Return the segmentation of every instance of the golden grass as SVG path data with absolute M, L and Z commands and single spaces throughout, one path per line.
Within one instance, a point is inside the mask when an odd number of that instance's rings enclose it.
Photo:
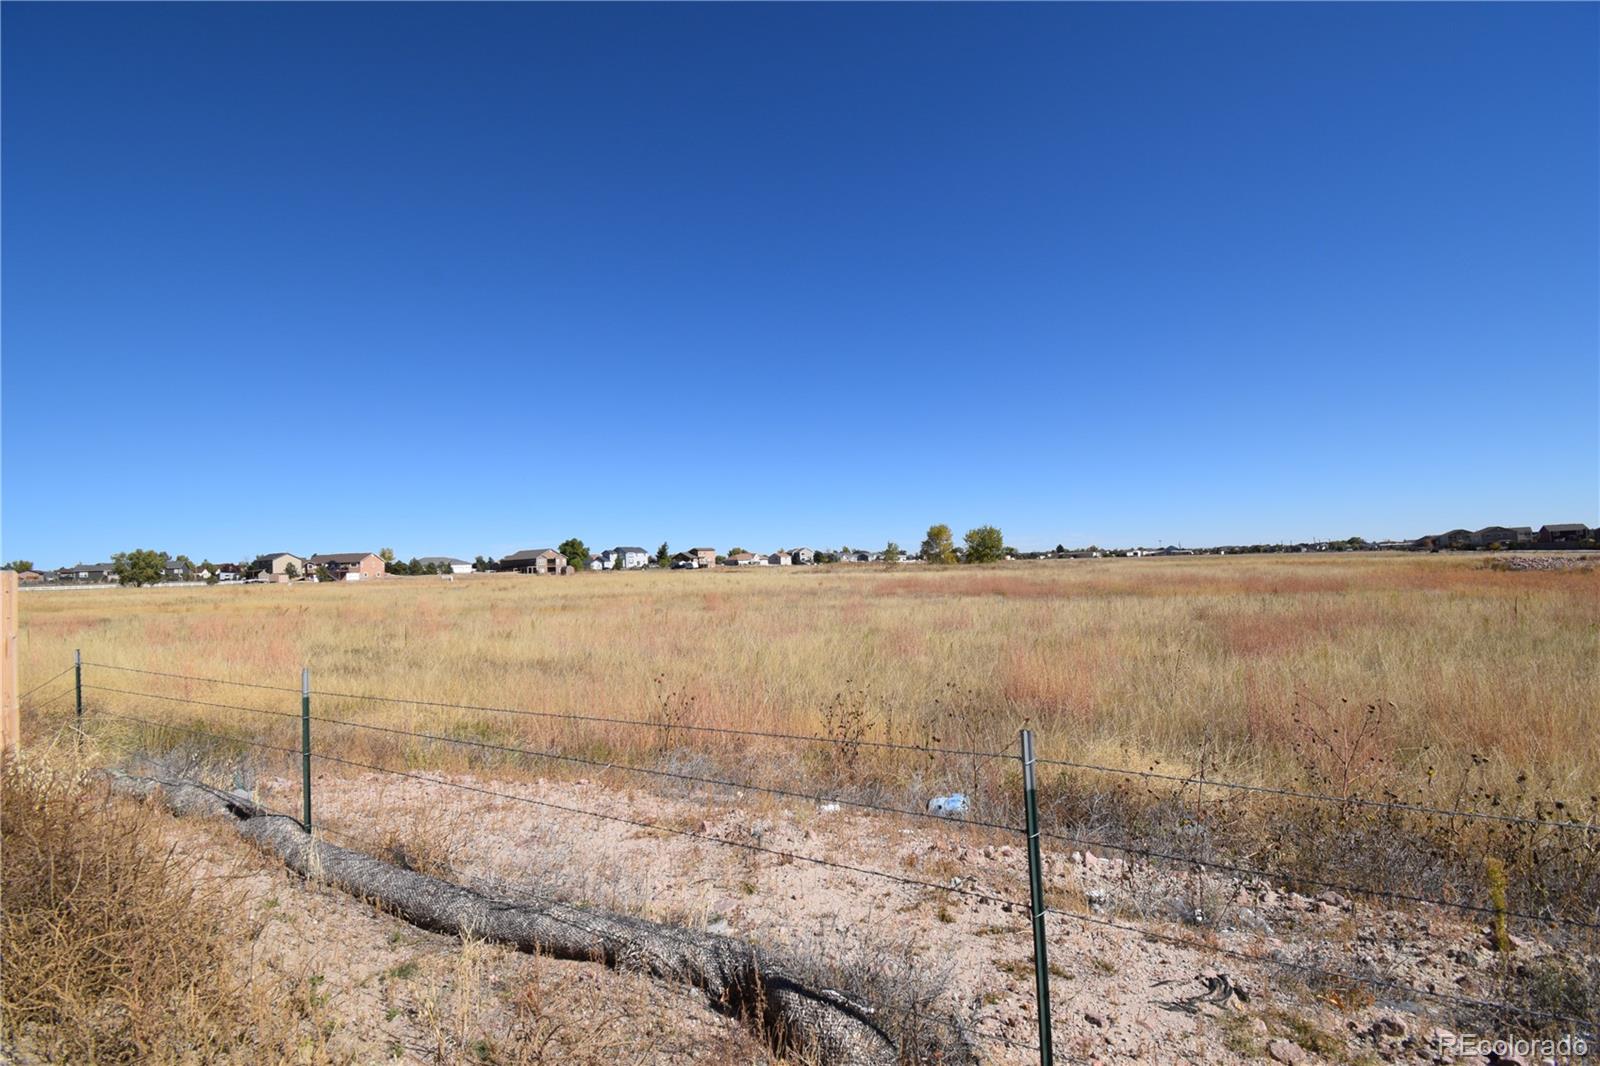
M 0 1031 L 30 1061 L 144 1063 L 288 1061 L 279 1051 L 285 1041 L 293 1044 L 292 1026 L 276 1024 L 270 1003 L 259 1002 L 233 969 L 237 943 L 254 938 L 240 914 L 242 897 L 225 879 L 204 876 L 193 856 L 183 854 L 163 837 L 161 821 L 150 809 L 110 797 L 105 788 L 56 760 L 6 761 L 0 775 L 0 831 L 5 853 L 0 941 L 6 963 L 0 976 Z
M 1295 771 L 1293 707 L 1386 704 L 1385 738 L 1396 756 L 1462 762 L 1477 754 L 1503 777 L 1526 769 L 1562 792 L 1587 793 L 1600 781 L 1600 573 L 1492 571 L 1464 558 L 1364 555 L 1076 561 L 970 569 L 850 568 L 586 574 L 564 578 L 492 575 L 448 582 L 423 577 L 359 584 L 32 593 L 22 600 L 22 688 L 68 665 L 75 647 L 87 661 L 293 687 L 306 663 L 316 689 L 785 732 L 814 732 L 843 695 L 861 708 L 869 738 L 924 742 L 936 735 L 1009 750 L 1022 723 L 1037 729 L 1043 756 L 1191 769 L 1203 744 L 1226 774 L 1245 781 L 1287 780 Z M 88 683 L 297 712 L 297 696 L 85 669 Z M 403 728 L 463 728 L 471 716 L 431 708 L 317 699 L 317 712 Z M 91 708 L 163 710 L 181 720 L 229 724 L 241 715 L 90 690 Z M 584 742 L 625 751 L 657 743 L 637 729 L 585 729 Z M 556 737 L 550 722 L 499 718 L 481 728 L 532 739 Z M 271 736 L 292 747 L 296 724 L 265 719 Z

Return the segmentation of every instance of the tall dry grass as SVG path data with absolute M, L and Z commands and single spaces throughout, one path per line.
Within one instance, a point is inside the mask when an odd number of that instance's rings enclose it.
M 1383 705 L 1385 751 L 1396 767 L 1473 765 L 1478 780 L 1501 785 L 1526 772 L 1557 793 L 1587 796 L 1600 782 L 1600 573 L 1499 572 L 1460 558 L 1365 555 L 1079 561 L 958 570 L 851 568 L 579 575 L 563 579 L 499 575 L 445 582 L 418 577 L 357 585 L 37 592 L 23 597 L 21 657 L 24 689 L 69 664 L 74 647 L 94 662 L 294 687 L 303 663 L 320 690 L 787 732 L 816 732 L 841 699 L 856 706 L 866 738 L 926 742 L 934 735 L 1009 751 L 1023 723 L 1038 731 L 1042 755 L 1191 772 L 1204 748 L 1215 772 L 1240 781 L 1285 783 L 1306 775 L 1296 708 Z M 650 731 L 599 727 L 564 733 L 548 722 L 318 697 L 318 713 L 392 726 L 639 751 L 660 742 Z M 87 669 L 89 684 L 295 712 L 296 696 Z M 144 710 L 269 735 L 293 747 L 295 723 L 90 690 L 90 707 Z M 30 716 L 30 728 L 53 728 L 69 698 Z M 749 745 L 700 737 L 706 744 L 748 751 Z
M 85 653 L 86 760 L 122 763 L 155 756 L 164 768 L 254 792 L 281 810 L 299 812 L 299 755 L 252 746 L 299 747 L 299 667 L 312 668 L 317 752 L 391 769 L 474 773 L 478 780 L 585 774 L 616 788 L 695 786 L 478 746 L 401 736 L 395 730 L 911 807 L 954 787 L 973 795 L 979 816 L 1019 823 L 1016 761 L 871 748 L 872 741 L 1009 753 L 1021 725 L 1037 731 L 1041 757 L 1313 791 L 1338 798 L 1384 799 L 1557 820 L 1600 820 L 1600 573 L 1489 570 L 1468 557 L 1364 556 L 1081 561 L 950 570 L 876 567 L 393 580 L 355 585 L 41 592 L 22 597 L 22 688 L 41 683 Z M 1515 936 L 1533 936 L 1580 970 L 1505 967 L 1496 996 L 1570 1015 L 1592 1010 L 1600 908 L 1600 833 L 1295 800 L 1045 766 L 1041 786 L 1048 851 L 1117 845 L 1270 871 L 1273 881 L 1314 894 L 1330 883 L 1564 919 L 1566 926 L 1514 917 Z M 482 796 L 461 792 L 459 810 L 400 797 L 383 825 L 359 813 L 318 805 L 318 824 L 398 861 L 450 875 L 451 849 L 430 844 L 449 825 L 470 824 Z M 71 744 L 71 675 L 48 683 L 24 705 L 27 745 Z M 335 696 L 330 692 L 638 720 L 630 726 Z M 8 919 L 21 804 L 8 780 L 6 862 Z M 694 726 L 827 736 L 828 746 L 693 731 Z M 100 664 L 275 687 L 261 688 L 114 670 Z M 319 759 L 318 776 L 360 771 Z M 399 794 L 416 791 L 405 778 L 383 777 Z M 7 1024 L 32 1016 L 12 1000 Z
M 5 904 L 0 917 L 0 1044 L 24 1061 L 103 1063 L 332 1063 L 321 1039 L 306 1039 L 282 1006 L 281 988 L 266 979 L 256 981 L 243 959 L 256 933 L 245 916 L 243 893 L 167 836 L 167 818 L 148 807 L 113 796 L 101 780 L 63 757 L 6 760 L 0 770 L 0 839 L 5 857 L 0 879 Z

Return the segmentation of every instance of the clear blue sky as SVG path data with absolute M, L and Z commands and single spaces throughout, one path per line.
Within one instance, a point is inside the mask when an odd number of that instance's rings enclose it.
M 229 559 L 268 550 L 494 554 L 580 536 L 592 545 L 915 545 L 929 523 L 998 524 L 1017 547 L 1414 535 L 1460 525 L 1600 520 L 1599 6 L 1565 5 L 904 6 L 178 5 L 6 4 L 3 11 L 3 554 L 53 566 L 137 546 Z

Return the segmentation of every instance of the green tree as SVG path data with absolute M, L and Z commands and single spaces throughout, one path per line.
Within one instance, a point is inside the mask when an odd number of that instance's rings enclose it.
M 395 562 L 396 558 L 396 554 L 392 548 L 386 547 L 380 549 L 379 556 L 382 561 L 386 564 Z
M 966 561 L 970 563 L 985 563 L 997 561 L 1003 558 L 1006 550 L 1001 531 L 993 526 L 985 525 L 969 530 L 964 537 L 966 548 Z
M 953 535 L 947 524 L 935 524 L 928 529 L 926 537 L 921 546 L 921 555 L 929 563 L 940 565 L 949 565 L 958 562 L 953 543 Z
M 332 575 L 324 565 L 319 565 L 315 571 L 315 576 L 319 582 L 331 582 L 333 579 Z
M 15 560 L 4 565 L 3 569 L 13 571 L 19 573 L 31 572 L 34 568 L 34 562 L 26 560 Z
M 620 571 L 624 569 L 624 563 L 625 557 L 624 553 L 619 551 L 614 554 L 611 568 L 616 571 Z
M 741 547 L 735 547 L 727 554 L 730 556 L 740 554 L 745 552 L 745 549 Z
M 166 560 L 164 553 L 146 549 L 136 549 L 129 552 L 118 553 L 112 557 L 113 568 L 121 584 L 135 587 L 158 583 L 163 580 Z
M 472 567 L 475 572 L 482 572 L 489 569 L 488 561 L 480 554 L 475 557 Z
M 1067 549 L 1062 544 L 1058 544 L 1055 549 L 1055 553 L 1058 555 L 1063 555 L 1067 553 Z
M 659 546 L 656 556 L 656 561 L 659 568 L 669 568 L 671 564 L 671 557 L 668 544 L 664 542 Z
M 284 573 L 291 581 L 300 578 L 300 571 L 297 565 L 292 562 L 286 565 Z
M 883 553 L 883 561 L 887 564 L 895 564 L 899 563 L 902 557 L 902 553 L 898 544 L 893 541 L 889 541 L 886 546 Z
M 566 557 L 568 565 L 576 569 L 586 569 L 590 559 L 590 551 L 579 538 L 571 538 L 558 545 L 558 552 Z

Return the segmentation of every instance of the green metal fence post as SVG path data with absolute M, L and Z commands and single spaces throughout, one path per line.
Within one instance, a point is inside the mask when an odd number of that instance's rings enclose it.
M 81 650 L 75 649 L 74 656 L 75 690 L 76 722 L 77 733 L 76 742 L 76 749 L 81 751 L 83 740 L 83 698 Z
M 1051 1020 L 1045 921 L 1045 907 L 1034 767 L 1033 734 L 1028 730 L 1022 730 L 1020 736 L 1025 798 L 1026 824 L 1031 903 L 1031 918 L 1033 937 L 1040 1066 L 1052 1066 Z
M 312 787 L 310 693 L 310 668 L 303 668 L 302 675 L 301 739 L 302 761 L 302 791 L 303 825 L 309 835 L 312 830 Z

